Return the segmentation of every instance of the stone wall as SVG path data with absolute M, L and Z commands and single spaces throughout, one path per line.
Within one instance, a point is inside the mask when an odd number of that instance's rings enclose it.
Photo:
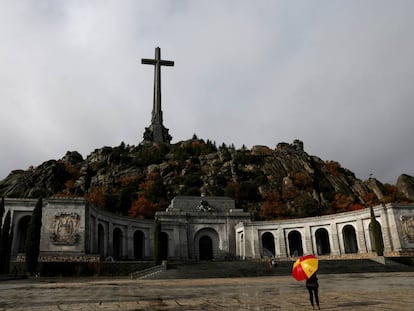
M 236 233 L 237 256 L 242 259 L 270 257 L 287 258 L 294 257 L 291 251 L 290 233 L 295 232 L 300 238 L 300 243 L 304 254 L 311 253 L 321 256 L 355 256 L 360 258 L 362 254 L 375 254 L 375 249 L 370 228 L 371 217 L 369 209 L 362 210 L 318 217 L 277 221 L 255 222 L 246 222 L 238 224 L 235 229 Z M 377 220 L 380 224 L 385 254 L 400 254 L 414 251 L 414 204 L 388 204 L 375 207 L 374 212 Z M 274 245 L 271 249 L 271 255 L 262 240 L 265 234 L 272 239 L 269 243 Z
M 370 227 L 371 219 L 369 209 L 324 216 L 276 221 L 250 221 L 250 214 L 235 208 L 233 199 L 222 197 L 175 197 L 166 211 L 160 212 L 155 215 L 161 222 L 161 229 L 166 239 L 164 246 L 168 251 L 167 258 L 185 260 L 241 258 L 239 259 L 257 259 L 274 256 L 280 259 L 291 258 L 301 253 L 313 253 L 319 256 L 359 258 L 375 254 Z M 70 199 L 50 199 L 44 201 L 40 249 L 40 260 L 55 262 L 108 260 L 151 260 L 153 244 L 153 220 L 140 220 L 115 215 L 96 208 L 84 199 Z M 414 253 L 414 204 L 388 204 L 374 208 L 376 219 L 380 223 L 384 246 L 384 252 L 388 257 Z M 24 244 L 27 228 L 36 200 L 16 199 L 5 199 L 5 211 L 12 211 L 13 236 L 12 247 L 12 258 L 17 261 L 22 260 L 24 253 Z

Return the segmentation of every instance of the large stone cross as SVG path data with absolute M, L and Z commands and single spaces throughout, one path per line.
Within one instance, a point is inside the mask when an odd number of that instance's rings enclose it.
M 142 59 L 142 64 L 154 65 L 154 88 L 153 103 L 152 120 L 152 124 L 160 122 L 162 124 L 161 96 L 161 66 L 174 66 L 174 61 L 161 60 L 161 55 L 160 48 L 156 46 L 155 53 L 155 59 Z

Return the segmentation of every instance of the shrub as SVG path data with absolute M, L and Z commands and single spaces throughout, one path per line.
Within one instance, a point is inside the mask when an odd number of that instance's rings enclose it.
M 33 275 L 37 268 L 39 251 L 40 243 L 40 238 L 42 222 L 42 204 L 43 206 L 42 198 L 39 198 L 33 211 L 30 222 L 28 227 L 27 236 L 25 247 L 26 264 L 26 268 L 29 273 Z

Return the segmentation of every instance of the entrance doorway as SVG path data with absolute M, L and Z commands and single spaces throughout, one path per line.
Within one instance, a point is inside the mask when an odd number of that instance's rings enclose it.
M 134 256 L 135 260 L 138 260 L 143 259 L 144 251 L 144 235 L 142 231 L 137 230 L 134 234 Z
M 17 244 L 18 242 L 17 248 L 17 252 L 20 253 L 24 253 L 25 251 L 25 246 L 27 235 L 27 230 L 30 222 L 31 216 L 25 216 L 19 221 L 18 225 Z
M 212 239 L 208 236 L 202 236 L 199 241 L 200 260 L 212 260 L 213 258 L 213 244 Z
M 319 228 L 315 233 L 316 240 L 317 254 L 320 255 L 328 255 L 330 254 L 330 250 L 329 235 L 327 230 L 323 228 Z
M 301 233 L 295 230 L 293 230 L 288 234 L 289 250 L 289 255 L 293 257 L 303 256 L 303 249 L 302 242 Z
M 275 257 L 275 245 L 274 236 L 272 233 L 268 232 L 267 232 L 262 235 L 262 255 L 265 256 L 271 257 Z
M 113 232 L 113 256 L 115 260 L 117 260 L 121 259 L 122 255 L 122 233 L 121 229 L 117 228 L 115 228 Z
M 207 260 L 220 259 L 219 242 L 219 238 L 218 234 L 214 229 L 210 228 L 203 228 L 196 233 L 194 237 L 194 258 L 198 260 Z
M 347 254 L 352 253 L 357 253 L 358 251 L 357 241 L 356 234 L 354 227 L 351 225 L 345 225 L 342 231 L 343 235 L 345 253 Z

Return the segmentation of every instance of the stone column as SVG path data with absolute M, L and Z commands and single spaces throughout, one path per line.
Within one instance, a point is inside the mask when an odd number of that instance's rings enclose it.
M 108 223 L 107 239 L 105 256 L 107 257 L 109 256 L 113 256 L 113 225 L 112 223 Z
M 277 237 L 278 242 L 277 245 L 277 250 L 276 254 L 278 258 L 286 258 L 287 256 L 287 251 L 286 240 L 283 228 L 278 228 Z
M 129 255 L 129 248 L 131 235 L 129 231 L 129 225 L 125 225 L 125 229 L 123 234 L 122 245 L 122 257 L 125 257 L 130 258 Z M 125 238 L 124 236 L 125 234 Z
M 145 251 L 144 252 L 144 257 L 151 258 L 153 258 L 154 254 L 153 255 L 154 236 L 154 231 L 153 224 L 148 230 L 146 235 L 145 233 L 144 246 Z
M 303 246 L 303 250 L 304 254 L 306 254 L 315 253 L 313 247 L 313 243 L 311 227 L 309 225 L 305 225 L 304 228 Z
M 392 245 L 392 251 L 401 251 L 402 249 L 401 241 L 400 238 L 404 237 L 398 233 L 402 232 L 401 231 L 398 224 L 401 224 L 401 220 L 395 217 L 399 217 L 394 213 L 393 206 L 390 204 L 387 205 L 388 223 L 389 225 L 388 230 L 391 237 Z M 406 210 L 400 210 L 399 215 L 402 216 L 402 214 L 405 214 Z
M 251 227 L 252 241 L 253 244 L 252 247 L 253 258 L 261 258 L 261 254 L 260 249 L 261 238 L 258 231 L 256 227 Z
M 254 252 L 254 244 L 255 244 L 254 240 L 255 240 L 254 236 L 252 232 L 251 226 L 246 226 L 245 224 L 244 229 L 244 253 L 245 259 L 247 259 L 256 258 L 256 254 Z
M 132 259 L 133 257 L 133 234 L 131 226 L 128 223 L 126 226 L 125 249 L 124 254 L 128 259 Z
M 96 249 L 97 249 L 96 245 L 97 229 L 97 221 L 95 216 L 89 215 L 88 217 L 91 223 L 90 224 L 89 228 L 90 232 L 89 241 L 89 248 L 87 251 L 87 253 L 96 253 Z
M 332 223 L 330 227 L 331 227 L 331 235 L 330 233 L 331 241 L 331 254 L 336 255 L 340 255 L 341 251 L 340 250 L 339 244 L 339 240 L 337 228 L 336 223 Z
M 367 253 L 368 251 L 365 235 L 365 233 L 362 219 L 358 219 L 356 222 L 356 226 L 357 230 L 356 231 L 357 237 L 358 249 L 359 253 Z
M 391 234 L 390 229 L 389 216 L 389 212 L 393 212 L 385 206 L 382 207 L 380 215 L 382 220 L 381 228 L 382 226 L 382 232 L 384 243 L 384 252 L 389 252 L 393 251 L 393 243 Z

